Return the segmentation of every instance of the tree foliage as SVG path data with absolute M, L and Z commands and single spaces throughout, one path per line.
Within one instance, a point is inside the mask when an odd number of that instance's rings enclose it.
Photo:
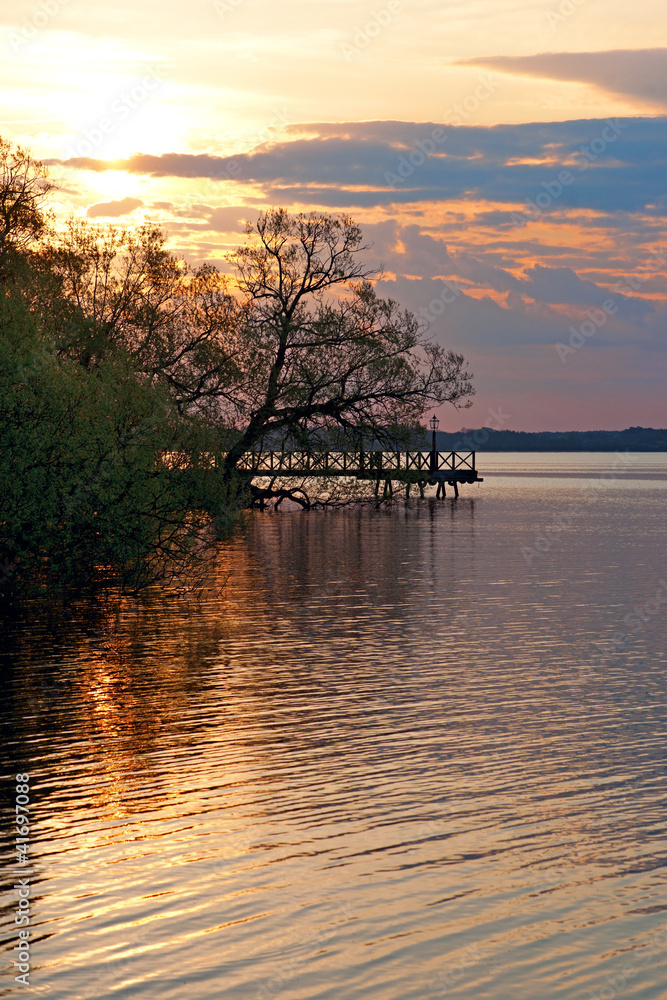
M 42 165 L 0 140 L 0 570 L 15 579 L 84 582 L 113 578 L 134 589 L 200 559 L 207 541 L 232 527 L 248 494 L 288 496 L 294 485 L 274 483 L 263 491 L 238 469 L 246 452 L 267 447 L 340 448 L 407 443 L 428 408 L 446 401 L 465 407 L 474 389 L 463 357 L 427 339 L 413 314 L 377 296 L 366 268 L 361 230 L 350 218 L 317 214 L 293 216 L 281 209 L 262 212 L 245 245 L 231 255 L 236 284 L 209 263 L 195 269 L 168 250 L 164 233 L 150 222 L 131 230 L 72 219 L 63 229 L 50 225 L 41 205 L 51 186 Z
M 39 162 L 34 160 L 27 151 L 19 147 L 14 148 L 0 136 L 0 277 L 7 268 L 11 258 L 19 254 L 44 234 L 48 221 L 41 206 L 44 199 L 55 186 L 48 180 L 47 169 Z
M 54 239 L 42 255 L 59 284 L 61 295 L 79 319 L 72 338 L 67 322 L 60 333 L 59 348 L 69 354 L 75 354 L 84 365 L 96 364 L 112 350 L 122 350 L 151 384 L 166 384 L 180 413 L 205 412 L 228 384 L 231 376 L 234 332 L 238 317 L 238 305 L 228 289 L 226 279 L 207 263 L 194 271 L 165 248 L 166 234 L 149 222 L 134 230 L 92 225 L 80 220 L 70 220 L 65 230 Z
M 36 321 L 20 298 L 4 296 L 0 301 L 0 559 L 10 583 L 20 581 L 30 587 L 94 586 L 115 581 L 133 592 L 154 581 L 187 576 L 201 560 L 206 543 L 233 527 L 235 510 L 223 472 L 211 467 L 217 444 L 206 425 L 182 419 L 165 390 L 138 379 L 131 363 L 122 353 L 112 353 L 91 371 L 72 358 L 55 356 Z M 172 454 L 189 456 L 185 471 L 173 470 L 161 457 Z
M 198 296 L 179 262 L 163 248 L 164 240 L 151 228 L 134 235 L 71 225 L 65 234 L 47 236 L 38 225 L 39 240 L 11 249 L 0 288 L 0 593 L 55 587 L 95 587 L 113 582 L 134 591 L 159 580 L 178 578 L 191 583 L 216 538 L 223 537 L 238 521 L 239 486 L 222 471 L 221 432 L 205 415 L 192 411 L 191 369 L 202 379 L 198 362 L 185 362 L 189 349 L 194 355 L 207 337 L 193 314 L 207 296 L 206 274 L 194 277 Z M 190 322 L 176 320 L 177 308 Z

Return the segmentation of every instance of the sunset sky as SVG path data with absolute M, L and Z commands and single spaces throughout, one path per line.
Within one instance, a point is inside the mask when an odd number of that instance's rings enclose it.
M 655 47 L 666 39 L 667 8 L 662 0 L 469 0 L 465 3 L 424 0 L 286 0 L 118 1 L 111 6 L 72 0 L 20 0 L 0 10 L 1 135 L 47 161 L 60 187 L 54 205 L 61 219 L 72 213 L 101 222 L 133 224 L 149 217 L 169 231 L 171 247 L 196 264 L 207 259 L 226 269 L 225 254 L 242 241 L 243 223 L 266 207 L 351 213 L 373 245 L 367 259 L 385 271 L 377 289 L 420 314 L 434 338 L 468 357 L 478 390 L 472 409 L 441 408 L 442 430 L 491 425 L 524 431 L 667 426 L 666 383 L 667 255 L 667 48 Z

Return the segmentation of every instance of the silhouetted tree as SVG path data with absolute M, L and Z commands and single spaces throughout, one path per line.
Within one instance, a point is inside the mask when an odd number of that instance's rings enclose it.
M 20 147 L 14 147 L 0 136 L 0 276 L 6 272 L 11 257 L 24 251 L 44 234 L 47 226 L 47 218 L 42 208 L 42 202 L 55 185 L 48 179 L 47 169 Z
M 378 298 L 369 280 L 372 272 L 364 266 L 361 229 L 349 218 L 324 215 L 291 215 L 280 209 L 262 213 L 255 228 L 248 226 L 249 243 L 232 254 L 245 309 L 235 340 L 236 380 L 224 396 L 226 417 L 238 428 L 240 436 L 227 455 L 228 468 L 234 468 L 246 451 L 267 439 L 290 438 L 293 442 L 315 448 L 335 440 L 339 446 L 358 444 L 360 437 L 394 445 L 398 427 L 412 428 L 430 406 L 447 402 L 466 407 L 474 389 L 463 357 L 426 339 L 418 319 L 395 302 Z
M 66 235 L 48 231 L 40 205 L 47 181 L 42 167 L 21 151 L 13 155 L 4 142 L 0 202 L 5 208 L 3 284 L 0 288 L 0 597 L 22 590 L 58 586 L 88 588 L 115 581 L 131 591 L 175 575 L 191 580 L 215 541 L 236 524 L 239 492 L 222 470 L 220 427 L 196 408 L 198 386 L 208 390 L 204 369 L 216 379 L 227 354 L 210 349 L 204 362 L 198 353 L 206 343 L 218 344 L 215 320 L 203 322 L 218 287 L 212 268 L 191 276 L 163 246 L 164 238 L 149 227 L 132 236 L 70 227 Z
M 165 233 L 149 222 L 134 230 L 98 226 L 74 219 L 63 229 L 50 225 L 42 200 L 53 186 L 40 162 L 0 140 L 0 578 L 90 585 L 112 578 L 133 589 L 200 561 L 205 547 L 236 523 L 240 506 L 247 502 L 248 476 L 238 471 L 245 453 L 268 443 L 316 450 L 324 447 L 355 448 L 368 441 L 394 447 L 402 435 L 406 444 L 428 407 L 446 402 L 466 407 L 474 389 L 463 357 L 428 340 L 414 315 L 374 293 L 360 229 L 348 216 L 290 215 L 282 209 L 262 213 L 246 244 L 231 255 L 237 286 L 208 263 L 195 270 L 167 249 Z M 254 495 L 290 496 L 300 485 L 275 483 Z M 352 485 L 336 484 L 336 503 L 355 494 Z

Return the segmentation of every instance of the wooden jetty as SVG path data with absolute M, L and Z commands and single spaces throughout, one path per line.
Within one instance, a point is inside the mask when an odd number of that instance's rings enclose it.
M 382 482 L 384 499 L 393 495 L 393 483 L 405 484 L 407 498 L 412 485 L 417 486 L 423 498 L 425 485 L 437 485 L 437 498 L 445 497 L 445 484 L 453 487 L 455 497 L 459 496 L 459 485 L 483 481 L 475 468 L 475 452 L 462 453 L 432 450 L 428 451 L 265 451 L 247 452 L 237 466 L 239 470 L 253 474 L 253 478 L 320 477 L 347 477 L 376 482 L 375 492 L 378 496 Z

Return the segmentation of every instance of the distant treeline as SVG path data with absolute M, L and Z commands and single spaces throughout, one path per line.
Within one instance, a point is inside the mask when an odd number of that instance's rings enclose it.
M 498 452 L 519 452 L 528 451 L 543 452 L 558 451 L 569 452 L 584 451 L 588 452 L 619 451 L 648 452 L 667 451 L 667 429 L 633 427 L 620 431 L 525 432 L 506 430 L 495 430 L 485 427 L 475 430 L 462 430 L 456 433 L 437 432 L 437 443 L 440 450 L 464 451 L 468 450 Z

